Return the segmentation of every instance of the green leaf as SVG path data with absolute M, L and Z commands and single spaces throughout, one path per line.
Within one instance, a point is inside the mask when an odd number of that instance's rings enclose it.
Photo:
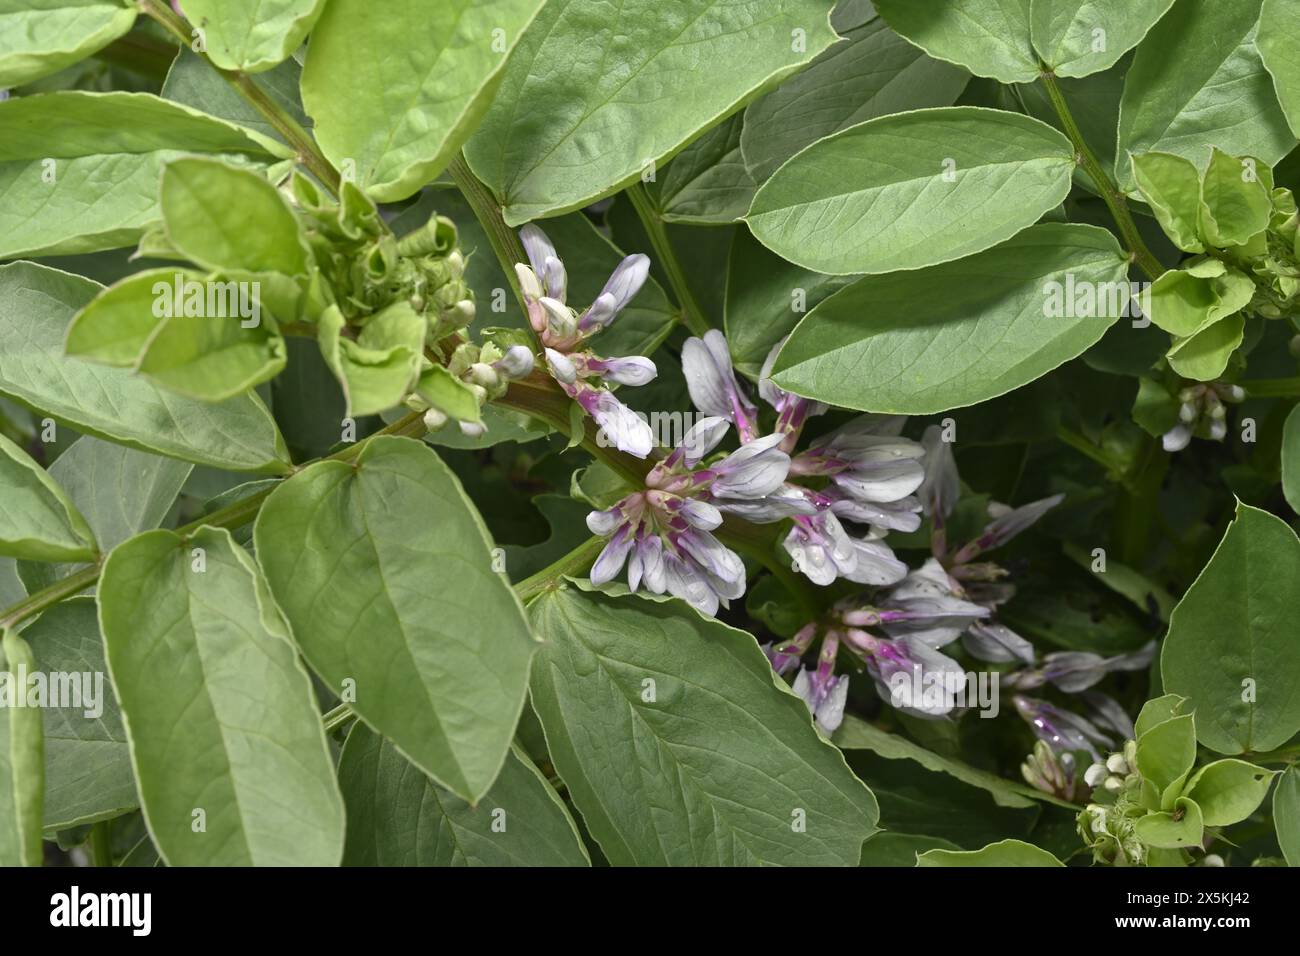
M 1164 689 L 1188 697 L 1196 713 L 1198 739 L 1208 748 L 1226 754 L 1269 750 L 1280 746 L 1300 731 L 1300 696 L 1293 691 L 1300 681 L 1300 658 L 1295 653 L 1295 622 L 1300 619 L 1300 593 L 1294 585 L 1300 578 L 1300 541 L 1285 523 L 1269 513 L 1238 502 L 1237 514 L 1211 559 L 1174 610 L 1160 658 Z
M 1300 867 L 1300 768 L 1293 764 L 1284 773 L 1274 793 L 1273 802 L 1273 818 L 1279 845 L 1289 866 Z
M 1200 234 L 1211 247 L 1243 246 L 1267 228 L 1273 211 L 1271 170 L 1251 157 L 1233 157 L 1216 148 L 1211 148 L 1211 157 L 1202 181 L 1200 207 Z
M 929 770 L 948 774 L 967 784 L 987 791 L 1001 807 L 1022 808 L 1034 806 L 1036 799 L 1052 802 L 1052 798 L 1041 792 L 1009 781 L 996 775 L 942 756 L 924 748 L 903 737 L 886 732 L 852 715 L 846 715 L 841 726 L 832 739 L 836 745 L 845 750 L 866 749 L 890 760 L 907 759 L 917 762 Z
M 0 0 L 0 89 L 19 86 L 57 72 L 90 56 L 130 30 L 135 20 L 137 9 L 127 0 Z
M 433 365 L 421 374 L 416 387 L 417 394 L 435 408 L 457 421 L 479 422 L 481 417 L 478 399 L 465 382 L 451 374 L 443 365 Z
M 660 217 L 667 222 L 707 225 L 722 225 L 737 221 L 747 212 L 756 188 L 756 182 L 746 167 L 741 151 L 741 139 L 744 114 L 737 113 L 697 139 L 678 154 L 656 180 L 648 186 L 657 204 Z
M 162 87 L 161 95 L 165 98 L 258 133 L 277 142 L 285 142 L 282 133 L 201 57 L 187 49 L 182 49 L 173 62 Z M 313 123 L 303 110 L 299 91 L 301 66 L 291 57 L 271 70 L 249 78 L 249 82 L 261 90 L 273 104 L 310 132 Z
M 312 34 L 302 77 L 303 102 L 316 123 L 316 137 L 326 155 L 340 170 L 350 163 L 357 183 L 376 201 L 402 200 L 439 175 L 477 125 L 502 80 L 506 60 L 537 11 L 540 0 L 446 0 L 432 5 L 422 0 L 390 0 L 378 16 L 370 0 L 331 0 Z
M 874 797 L 848 770 L 841 755 L 817 735 L 805 705 L 777 680 L 752 636 L 700 615 L 679 602 L 610 597 L 568 588 L 544 593 L 530 605 L 530 618 L 545 641 L 533 671 L 532 696 L 553 761 L 591 832 L 614 865 L 857 865 L 863 840 L 874 832 L 878 813 Z
M 44 785 L 43 731 L 41 710 L 35 707 L 13 706 L 15 695 L 22 695 L 25 705 L 27 689 L 25 680 L 20 686 L 16 674 L 33 674 L 38 670 L 28 644 L 15 633 L 6 628 L 0 641 L 4 667 L 0 681 L 0 692 L 5 696 L 5 706 L 0 707 L 0 866 L 41 866 L 43 859 L 42 834 L 42 808 Z
M 290 276 L 306 276 L 310 255 L 295 216 L 280 192 L 259 174 L 210 159 L 176 159 L 163 167 L 160 200 L 167 237 L 175 248 L 187 258 L 208 270 L 239 270 L 257 272 L 275 272 Z
M 960 851 L 960 847 L 942 838 L 920 835 L 889 832 L 883 832 L 874 836 L 864 844 L 860 865 L 866 867 L 915 867 L 918 854 L 933 849 Z
M 1155 151 L 1142 153 L 1131 157 L 1135 183 L 1165 232 L 1180 249 L 1189 252 L 1203 252 L 1205 248 L 1198 234 L 1199 207 L 1201 186 L 1199 169 L 1191 161 L 1173 154 Z
M 123 541 L 143 531 L 158 527 L 166 517 L 192 470 L 189 464 L 82 435 L 61 453 L 49 469 L 49 476 L 63 488 L 71 501 L 85 518 L 102 552 L 106 554 Z M 73 571 L 77 565 L 24 562 L 17 568 L 30 593 L 52 584 Z
M 1254 293 L 1254 281 L 1235 270 L 1227 271 L 1216 259 L 1205 264 L 1220 267 L 1220 275 L 1202 274 L 1200 270 L 1169 270 L 1156 279 L 1150 288 L 1148 314 L 1154 324 L 1178 337 L 1189 337 L 1247 306 Z
M 475 803 L 490 789 L 502 764 L 523 705 L 529 665 L 535 647 L 518 601 L 507 582 L 492 570 L 488 533 L 455 477 L 430 448 L 409 438 L 379 437 L 368 443 L 355 462 L 321 461 L 284 483 L 264 504 L 255 526 L 256 551 L 306 660 L 336 693 L 352 692 L 351 709 L 442 786 Z
M 1150 813 L 1137 819 L 1135 823 L 1135 833 L 1141 842 L 1152 847 L 1169 849 L 1199 846 L 1203 838 L 1204 823 L 1201 809 L 1194 800 L 1180 796 L 1173 803 L 1173 811 L 1162 811 Z
M 99 594 L 100 619 L 109 670 L 128 731 L 132 763 L 149 832 L 168 865 L 337 865 L 344 846 L 344 811 L 310 680 L 289 639 L 288 627 L 254 562 L 224 529 L 205 528 L 186 538 L 165 530 L 147 532 L 115 548 L 105 564 Z
M 634 182 L 650 164 L 660 165 L 690 141 L 812 59 L 837 39 L 829 24 L 828 5 L 820 0 L 768 0 L 761 8 L 719 0 L 681 0 L 670 5 L 640 0 L 613 8 L 599 0 L 553 0 L 544 5 L 512 55 L 497 97 L 465 149 L 470 166 L 503 203 L 505 221 L 512 225 L 575 210 Z M 670 108 L 664 96 L 675 89 Z
M 1193 714 L 1173 717 L 1157 724 L 1137 737 L 1136 761 L 1138 769 L 1144 779 L 1155 787 L 1162 806 L 1172 805 L 1173 801 L 1182 791 L 1183 785 L 1195 762 L 1196 752 L 1196 730 Z
M 1276 772 L 1236 759 L 1226 759 L 1213 762 L 1199 769 L 1188 781 L 1185 792 L 1202 810 L 1205 826 L 1226 826 L 1242 821 L 1252 814 L 1264 800 Z
M 203 29 L 207 56 L 221 69 L 254 73 L 270 69 L 284 60 L 302 43 L 324 7 L 324 0 L 182 0 L 181 8 L 194 26 Z
M 936 264 L 977 253 L 1017 234 L 1063 201 L 1069 190 L 1076 159 L 1068 139 L 1045 123 L 1022 115 L 975 107 L 948 107 L 880 117 L 819 140 L 785 163 L 757 192 L 747 219 L 756 237 L 777 254 L 808 269 L 831 274 L 863 273 L 878 274 Z
M 6 199 L 0 206 L 0 258 L 61 253 L 83 253 L 132 244 L 159 217 L 157 185 L 163 164 L 182 153 L 201 153 L 256 162 L 292 156 L 289 150 L 275 141 L 184 106 L 144 93 L 64 91 L 17 97 L 0 103 L 0 192 Z
M 1297 47 L 1296 38 L 1300 33 L 1300 2 L 1296 0 L 1264 0 L 1257 39 L 1258 48 L 1264 65 L 1273 78 L 1278 99 L 1293 132 L 1300 137 L 1300 51 Z
M 46 674 L 67 674 L 73 678 L 72 706 L 47 706 L 43 708 L 45 752 L 44 826 L 46 833 L 113 817 L 139 806 L 127 737 L 113 687 L 104 678 L 106 666 L 95 601 L 88 598 L 75 598 L 50 608 L 24 630 L 24 638 L 34 646 L 35 669 Z
M 1031 0 L 964 0 L 960 4 L 947 0 L 876 0 L 875 6 L 881 17 L 896 31 L 937 59 L 959 64 L 979 76 L 991 77 L 1005 83 L 1028 83 L 1037 79 L 1039 72 L 1038 60 L 1031 43 Z
M 103 288 L 90 280 L 31 263 L 22 262 L 0 266 L 0 338 L 6 345 L 0 352 L 0 393 L 87 433 L 128 446 L 231 471 L 285 473 L 291 467 L 286 449 L 267 408 L 256 395 L 248 394 L 214 405 L 175 395 L 123 369 L 105 368 L 63 355 L 64 331 L 74 314 Z
M 0 434 L 0 555 L 44 561 L 86 561 L 96 557 L 98 549 L 91 529 L 61 487 L 19 446 Z
M 1217 322 L 1174 344 L 1167 354 L 1170 365 L 1181 377 L 1202 381 L 1211 381 L 1220 377 L 1227 367 L 1231 354 L 1242 344 L 1245 322 L 1243 314 L 1235 314 Z
M 1167 694 L 1148 701 L 1143 705 L 1135 722 L 1135 736 L 1139 737 L 1156 726 L 1184 713 L 1187 709 L 1185 705 L 1187 699 L 1174 694 Z
M 207 304 L 197 317 L 190 313 L 188 302 L 185 311 L 168 315 L 153 333 L 135 368 L 172 391 L 211 403 L 233 398 L 274 377 L 287 363 L 286 343 L 268 316 L 263 314 L 259 299 L 260 280 L 211 275 L 197 286 L 207 296 Z M 215 301 L 215 315 L 208 312 Z M 234 273 L 243 278 L 254 274 Z
M 587 866 L 591 865 L 574 823 L 562 801 L 525 754 L 513 746 L 496 781 L 475 807 L 436 785 L 389 742 L 359 722 L 350 731 L 339 762 L 339 777 L 348 812 L 348 838 L 343 864 L 353 866 Z
M 389 306 L 369 320 L 356 340 L 344 337 L 345 320 L 338 306 L 332 305 L 323 312 L 319 320 L 318 337 L 322 355 L 343 388 L 349 418 L 382 412 L 400 403 L 416 384 L 426 329 L 425 320 L 418 315 L 407 302 L 399 301 Z
M 1139 45 L 1127 77 L 1120 110 L 1117 174 L 1123 189 L 1133 188 L 1132 172 L 1125 155 L 1157 150 L 1182 156 L 1201 166 L 1209 160 L 1207 146 L 1216 146 L 1230 154 L 1257 156 L 1268 166 L 1277 162 L 1296 144 L 1278 104 L 1273 85 L 1255 46 L 1255 29 L 1262 0 L 1237 0 L 1231 3 L 1209 3 L 1198 0 L 1179 0 Z
M 1153 26 L 1172 6 L 1174 0 L 1032 0 L 1031 33 L 1033 45 L 1046 66 L 1060 77 L 1083 77 L 1106 69 L 1115 64 L 1123 54 L 1137 45 Z
M 68 328 L 65 348 L 67 355 L 111 365 L 134 368 L 154 333 L 162 323 L 163 317 L 156 305 L 165 301 L 179 274 L 183 283 L 204 281 L 203 273 L 175 267 L 164 267 L 135 273 L 102 290 L 76 314 Z
M 751 378 L 757 378 L 771 349 L 795 327 L 804 314 L 834 292 L 855 281 L 854 276 L 830 276 L 803 269 L 774 254 L 754 238 L 748 229 L 741 229 L 736 236 L 729 254 L 725 294 L 724 323 L 728 343 L 736 369 Z
M 756 182 L 765 182 L 781 164 L 814 141 L 870 119 L 915 109 L 949 106 L 957 99 L 970 77 L 965 70 L 932 58 L 888 28 L 882 20 L 875 19 L 846 33 L 846 41 L 832 45 L 807 68 L 784 82 L 778 89 L 746 107 L 740 141 L 745 163 Z
M 1078 355 L 1101 338 L 1128 303 L 1127 259 L 1112 234 L 1095 226 L 1049 223 L 1034 226 L 995 248 L 959 261 L 916 271 L 864 278 L 825 300 L 803 319 L 779 354 L 774 373 L 775 383 L 798 394 L 850 408 L 886 413 L 927 414 L 985 401 L 1028 383 Z M 1093 289 L 1092 317 L 1066 317 L 1089 312 L 1076 291 Z M 1053 302 L 1062 309 L 1054 315 Z
M 956 851 L 937 849 L 918 854 L 916 865 L 920 867 L 1059 867 L 1064 865 L 1049 852 L 1031 844 L 1018 840 L 1008 839 L 987 846 L 977 851 Z
M 1300 512 L 1300 405 L 1296 405 L 1288 415 L 1284 424 L 1281 455 L 1281 477 L 1284 496 L 1294 511 Z

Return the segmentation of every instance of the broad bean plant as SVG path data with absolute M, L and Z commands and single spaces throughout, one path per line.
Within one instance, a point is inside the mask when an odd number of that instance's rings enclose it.
M 1300 0 L 416 0 L 0 1 L 0 864 L 461 865 L 1300 866 L 1300 216 Z

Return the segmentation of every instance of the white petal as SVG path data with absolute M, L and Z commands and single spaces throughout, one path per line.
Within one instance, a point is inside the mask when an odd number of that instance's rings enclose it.
M 605 360 L 606 371 L 601 375 L 604 379 L 628 386 L 639 386 L 647 384 L 656 377 L 657 371 L 654 361 L 642 356 L 631 356 Z
M 616 577 L 623 566 L 634 541 L 630 534 L 616 535 L 615 534 L 606 545 L 592 568 L 589 576 L 592 583 L 597 585 L 606 583 Z
M 571 384 L 575 382 L 577 377 L 576 369 L 573 363 L 566 355 L 548 347 L 544 350 L 549 370 L 557 380 L 565 384 Z
M 555 248 L 549 238 L 542 229 L 534 224 L 530 223 L 523 226 L 519 232 L 519 237 L 535 273 L 539 278 L 546 274 L 546 258 L 558 258 Z
M 710 416 L 698 420 L 683 436 L 678 445 L 683 451 L 686 464 L 693 466 L 713 450 L 725 435 L 730 426 L 728 419 L 720 416 Z

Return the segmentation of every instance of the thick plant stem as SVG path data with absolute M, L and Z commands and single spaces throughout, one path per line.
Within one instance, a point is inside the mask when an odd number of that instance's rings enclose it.
M 9 628 L 38 615 L 50 607 L 94 585 L 102 574 L 101 562 L 82 569 L 32 594 L 0 614 L 0 629 Z M 204 527 L 233 528 L 241 527 L 255 519 L 261 507 L 275 488 L 269 488 L 258 492 L 176 529 L 176 533 L 184 537 Z M 425 433 L 422 413 L 411 413 L 378 432 L 322 460 L 349 461 L 356 457 L 368 442 L 381 435 L 419 436 Z
M 448 172 L 468 203 L 487 236 L 501 268 L 507 279 L 523 313 L 527 317 L 528 309 L 514 269 L 515 264 L 528 262 L 526 254 L 515 230 L 505 223 L 499 204 L 488 188 L 472 171 L 465 160 L 463 154 L 458 154 L 448 168 Z M 529 331 L 536 337 L 529 324 Z
M 525 602 L 554 586 L 561 578 L 587 570 L 597 557 L 606 544 L 606 538 L 592 537 L 537 573 L 514 585 L 514 589 L 520 600 Z
M 666 273 L 682 312 L 685 323 L 696 336 L 703 336 L 710 328 L 703 311 L 690 288 L 678 259 L 673 249 L 664 224 L 642 183 L 636 182 L 625 190 L 649 238 L 654 251 Z
M 1158 512 L 1158 494 L 1169 466 L 1169 456 L 1163 453 L 1157 440 L 1149 436 L 1145 436 L 1132 479 L 1121 487 L 1115 501 L 1115 513 L 1111 531 L 1111 545 L 1117 561 L 1140 570 L 1148 553 L 1148 540 Z
M 291 115 L 271 99 L 261 87 L 246 73 L 218 68 L 204 53 L 198 53 L 214 70 L 275 128 L 297 155 L 297 160 L 337 196 L 341 185 L 340 176 L 326 158 L 310 135 Z M 139 0 L 140 8 L 177 39 L 182 48 L 191 46 L 192 37 L 186 23 L 164 0 Z
M 1065 131 L 1075 149 L 1077 160 L 1092 181 L 1115 221 L 1125 244 L 1134 261 L 1153 281 L 1166 271 L 1142 239 L 1128 207 L 1126 198 L 1103 168 L 1086 142 L 1056 81 L 1055 75 L 1044 66 L 1041 71 L 1040 78 Z
M 92 860 L 94 867 L 113 867 L 111 843 L 111 820 L 105 820 L 94 824 L 91 829 L 90 842 Z
M 1300 377 L 1247 381 L 1240 383 L 1245 390 L 1248 398 L 1300 398 Z

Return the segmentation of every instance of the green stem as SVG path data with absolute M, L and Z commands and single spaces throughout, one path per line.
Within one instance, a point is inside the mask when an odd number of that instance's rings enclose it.
M 307 168 L 320 182 L 337 195 L 341 186 L 340 176 L 323 154 L 313 139 L 293 117 L 270 97 L 247 73 L 225 70 L 215 65 L 205 53 L 195 53 L 206 62 L 257 111 L 261 113 L 296 153 L 298 162 Z M 191 47 L 191 34 L 185 21 L 163 0 L 138 0 L 141 9 L 175 37 L 182 48 Z
M 94 585 L 98 580 L 102 571 L 102 562 L 83 568 L 30 595 L 0 614 L 0 630 L 15 626 L 23 621 L 38 615 L 48 608 Z M 204 527 L 237 528 L 253 521 L 265 500 L 275 489 L 269 487 L 176 529 L 178 535 L 185 537 Z M 334 454 L 319 460 L 349 461 L 356 457 L 370 440 L 383 435 L 395 435 L 413 437 L 424 435 L 423 414 L 413 412 L 374 434 Z M 308 465 L 303 465 L 294 470 L 301 470 Z
M 1143 568 L 1149 552 L 1148 541 L 1159 511 L 1158 494 L 1168 468 L 1169 456 L 1163 453 L 1158 442 L 1150 436 L 1144 435 L 1137 466 L 1131 473 L 1131 478 L 1120 487 L 1116 500 L 1111 535 L 1111 545 L 1118 561 L 1139 570 Z
M 1242 382 L 1240 383 L 1245 390 L 1248 398 L 1271 398 L 1278 397 L 1289 398 L 1300 397 L 1300 376 L 1291 378 L 1265 379 Z
M 353 716 L 349 704 L 341 703 L 322 716 L 325 734 L 329 734 L 345 723 Z
M 625 190 L 650 240 L 653 249 L 667 275 L 671 286 L 681 308 L 684 321 L 695 335 L 702 336 L 709 330 L 710 326 L 690 287 L 679 261 L 673 249 L 664 223 L 643 184 L 637 181 Z
M 1135 263 L 1153 280 L 1167 271 L 1145 244 L 1129 211 L 1126 197 L 1119 190 L 1094 155 L 1083 136 L 1056 81 L 1056 76 L 1044 65 L 1039 74 L 1049 98 L 1076 152 L 1076 161 L 1083 167 L 1110 211 L 1118 227 L 1124 242 Z
M 503 406 L 521 412 L 546 423 L 567 435 L 571 426 L 570 411 L 573 406 L 572 400 L 547 377 L 536 371 L 532 376 L 511 383 L 506 393 L 497 403 Z M 632 485 L 640 488 L 654 461 L 635 458 L 599 442 L 599 426 L 585 414 L 582 418 L 584 430 L 579 442 L 591 455 L 608 466 Z
M 448 168 L 448 172 L 470 206 L 476 218 L 484 230 L 500 265 L 526 318 L 529 311 L 515 272 L 515 265 L 529 261 L 515 230 L 505 223 L 500 205 L 489 189 L 472 171 L 465 160 L 463 154 L 458 154 Z M 525 325 L 535 337 L 531 325 Z
M 554 586 L 562 577 L 580 572 L 588 569 L 606 544 L 606 538 L 592 537 L 542 570 L 514 585 L 514 589 L 520 600 L 525 602 Z
M 113 867 L 111 844 L 111 819 L 93 824 L 91 829 L 90 840 L 91 854 L 93 865 L 97 867 Z

